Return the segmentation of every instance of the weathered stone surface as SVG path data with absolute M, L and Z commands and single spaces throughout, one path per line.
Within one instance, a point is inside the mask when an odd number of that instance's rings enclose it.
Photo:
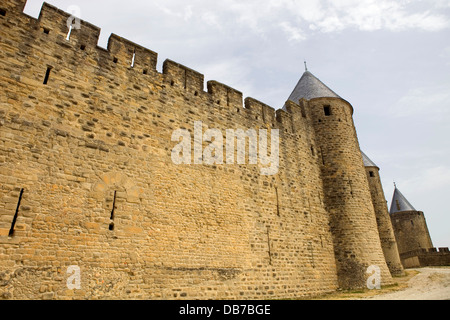
M 0 297 L 7 299 L 271 299 L 294 298 L 334 291 L 340 286 L 365 286 L 365 269 L 371 264 L 380 264 L 384 284 L 391 281 L 382 252 L 372 203 L 352 119 L 351 106 L 339 98 L 288 104 L 288 112 L 278 111 L 252 98 L 244 99 L 239 91 L 214 81 L 208 82 L 206 93 L 202 74 L 168 60 L 162 73 L 156 71 L 157 54 L 116 35 L 111 36 L 107 50 L 96 47 L 100 29 L 82 20 L 81 30 L 73 30 L 70 39 L 66 40 L 68 14 L 44 3 L 39 21 L 22 13 L 25 1 L 7 0 L 1 2 L 6 14 L 0 17 L 0 182 L 0 209 L 3 217 L 0 221 L 0 273 L 5 275 L 0 285 Z M 261 176 L 260 165 L 175 165 L 171 158 L 173 131 L 182 128 L 194 131 L 194 121 L 202 121 L 205 129 L 280 129 L 280 167 L 277 175 Z M 68 268 L 74 265 L 80 267 L 80 288 L 67 287 Z M 20 204 L 27 214 L 19 211 L 14 237 L 7 237 L 22 187 L 25 191 Z M 337 113 L 327 120 L 320 113 L 324 103 L 330 104 Z
M 366 166 L 366 173 L 370 189 L 376 217 L 381 244 L 387 264 L 392 275 L 402 275 L 404 272 L 399 253 L 398 247 L 393 228 L 381 182 L 379 168 L 374 166 Z

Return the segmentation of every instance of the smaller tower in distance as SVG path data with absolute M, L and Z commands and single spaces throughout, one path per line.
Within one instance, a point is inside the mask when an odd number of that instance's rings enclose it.
M 428 249 L 433 248 L 432 241 L 429 232 L 424 214 L 422 211 L 417 211 L 395 185 L 394 194 L 392 200 L 390 211 L 390 215 L 399 251 L 400 257 L 404 254 L 413 251 L 421 249 Z
M 380 177 L 379 168 L 365 153 L 361 151 L 371 194 L 373 204 L 375 211 L 376 219 L 382 247 L 386 262 L 392 275 L 402 275 L 404 272 L 400 257 L 394 232 L 388 210 L 387 201 L 386 201 Z

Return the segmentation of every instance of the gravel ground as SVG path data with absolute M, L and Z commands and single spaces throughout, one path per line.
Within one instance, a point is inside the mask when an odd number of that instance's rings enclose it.
M 419 273 L 410 279 L 407 284 L 408 284 L 407 288 L 403 289 L 399 291 L 376 295 L 377 296 L 362 298 L 366 300 L 450 300 L 450 267 L 426 267 L 428 268 L 412 269 L 419 272 Z

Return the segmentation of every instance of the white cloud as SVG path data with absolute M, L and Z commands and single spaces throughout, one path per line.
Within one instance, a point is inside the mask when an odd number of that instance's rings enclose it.
M 301 41 L 306 39 L 306 37 L 302 31 L 301 32 L 300 28 L 292 26 L 289 22 L 281 22 L 279 25 L 287 35 L 288 37 L 288 41 Z
M 205 11 L 207 12 L 202 13 L 201 17 L 202 21 L 206 23 L 209 26 L 214 27 L 218 29 L 222 29 L 221 24 L 219 21 L 218 16 L 214 13 L 210 11 Z
M 422 87 L 410 89 L 408 93 L 399 99 L 395 105 L 389 111 L 390 116 L 401 118 L 407 118 L 424 116 L 435 121 L 441 121 L 447 119 L 450 113 L 450 82 L 436 87 Z
M 185 8 L 184 16 L 184 20 L 187 21 L 189 21 L 193 15 L 193 13 L 192 6 L 190 5 Z
M 426 4 L 427 10 L 419 10 L 413 6 L 418 2 L 416 1 L 370 0 L 272 0 L 263 4 L 259 1 L 250 1 L 224 0 L 223 10 L 232 12 L 239 24 L 262 36 L 274 25 L 279 26 L 290 41 L 301 41 L 307 39 L 307 34 L 298 30 L 308 29 L 312 32 L 321 32 L 325 33 L 336 32 L 352 28 L 363 31 L 373 31 L 377 30 L 400 31 L 412 29 L 417 29 L 427 31 L 439 31 L 450 27 L 449 17 L 444 14 L 443 2 L 421 1 L 422 4 Z
M 446 60 L 445 61 L 446 66 L 450 66 L 450 46 L 449 46 L 445 48 L 439 56 L 440 57 Z
M 408 189 L 415 190 L 419 190 L 422 192 L 444 189 L 445 188 L 450 187 L 450 168 L 446 166 L 438 166 L 436 167 L 422 168 L 416 175 L 408 179 L 402 181 L 402 185 L 408 186 Z
M 400 31 L 414 29 L 432 32 L 446 29 L 450 27 L 450 1 L 446 0 L 296 0 L 268 0 L 264 1 L 250 0 L 225 0 L 218 2 L 199 0 L 182 1 L 178 0 L 156 0 L 149 2 L 144 2 L 136 0 L 129 0 L 125 8 L 119 5 L 113 6 L 118 1 L 108 1 L 109 8 L 121 7 L 120 12 L 133 15 L 148 14 L 148 18 L 164 20 L 160 15 L 168 15 L 175 26 L 179 26 L 187 22 L 198 29 L 200 22 L 216 29 L 236 34 L 249 33 L 262 38 L 268 38 L 269 33 L 278 31 L 283 33 L 288 41 L 300 42 L 312 37 L 318 33 L 340 32 L 347 29 L 354 29 L 362 31 L 373 31 L 377 30 Z M 101 1 L 95 2 L 84 0 L 78 3 L 84 8 L 95 6 L 102 7 Z M 64 9 L 71 0 L 46 0 Z M 42 0 L 28 0 L 27 8 L 40 7 Z M 133 13 L 134 8 L 141 8 L 139 12 Z
M 196 10 L 192 10 L 191 6 L 185 7 L 178 1 L 155 2 L 164 13 L 186 19 L 196 15 L 200 16 L 201 20 L 211 26 L 230 30 L 241 29 L 249 31 L 265 39 L 267 33 L 273 31 L 274 26 L 279 28 L 285 34 L 288 41 L 302 41 L 312 36 L 317 32 L 326 33 L 338 32 L 348 29 L 356 29 L 362 31 L 373 31 L 377 30 L 400 31 L 412 29 L 417 29 L 427 31 L 439 31 L 450 27 L 449 17 L 445 15 L 445 2 L 439 1 L 435 3 L 430 0 L 419 1 L 428 10 L 420 10 L 414 6 L 418 1 L 370 0 L 271 0 L 262 2 L 254 0 L 243 1 L 237 0 L 224 0 L 213 5 L 197 0 Z M 308 34 L 302 30 L 310 30 Z
M 324 1 L 326 9 L 325 20 L 317 20 L 313 21 L 319 28 L 322 32 L 329 32 L 338 31 L 348 28 L 356 28 L 363 31 L 385 30 L 394 31 L 398 31 L 410 29 L 419 29 L 427 31 L 438 31 L 450 27 L 449 19 L 437 10 L 432 7 L 423 12 L 414 12 L 411 5 L 413 2 L 401 2 L 389 0 L 333 0 Z

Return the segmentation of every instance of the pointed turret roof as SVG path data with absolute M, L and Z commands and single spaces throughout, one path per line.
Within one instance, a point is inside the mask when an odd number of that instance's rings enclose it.
M 364 166 L 367 167 L 375 167 L 379 168 L 378 167 L 365 153 L 361 151 L 362 156 L 363 158 Z
M 296 103 L 302 98 L 309 100 L 314 98 L 329 97 L 341 98 L 321 81 L 310 72 L 306 70 L 288 99 Z
M 397 212 L 410 211 L 417 211 L 399 190 L 396 186 L 394 192 L 390 210 L 390 214 L 393 214 Z

